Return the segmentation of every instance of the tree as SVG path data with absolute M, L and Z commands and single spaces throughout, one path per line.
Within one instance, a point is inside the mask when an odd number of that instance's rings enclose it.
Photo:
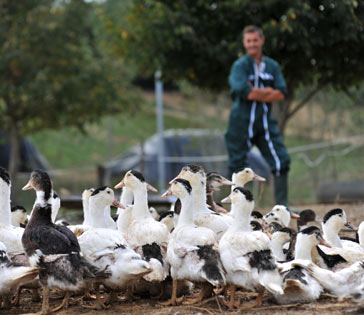
M 331 85 L 338 89 L 345 90 L 363 80 L 364 64 L 359 59 L 364 49 L 364 2 L 353 0 L 340 1 L 336 0 L 294 0 L 290 1 L 276 0 L 255 1 L 243 0 L 187 0 L 183 1 L 163 0 L 133 0 L 127 20 L 128 24 L 122 31 L 125 35 L 120 47 L 120 53 L 136 61 L 140 71 L 150 73 L 161 67 L 166 79 L 185 79 L 202 88 L 206 88 L 217 92 L 227 88 L 227 79 L 232 62 L 242 53 L 241 32 L 244 26 L 250 24 L 261 25 L 266 36 L 265 53 L 279 61 L 288 84 L 288 95 L 285 101 L 278 104 L 279 129 L 283 133 L 288 120 L 310 100 L 313 95 L 326 86 Z M 302 85 L 310 87 L 305 97 L 295 102 L 295 91 Z
M 11 136 L 12 149 L 9 170 L 12 177 L 16 174 L 19 154 L 19 138 L 29 133 L 49 128 L 53 129 L 68 126 L 75 126 L 82 129 L 85 123 L 98 120 L 102 115 L 125 109 L 135 100 L 128 84 L 127 76 L 123 72 L 119 60 L 110 58 L 102 47 L 103 40 L 99 40 L 96 26 L 100 25 L 95 14 L 95 4 L 85 2 L 81 0 L 26 0 L 20 1 L 0 0 L 0 124 Z

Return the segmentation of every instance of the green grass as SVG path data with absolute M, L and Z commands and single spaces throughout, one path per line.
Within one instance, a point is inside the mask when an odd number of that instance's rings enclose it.
M 46 157 L 50 164 L 51 168 L 60 169 L 86 167 L 93 167 L 99 164 L 103 163 L 124 152 L 132 146 L 137 144 L 155 134 L 157 130 L 155 108 L 149 102 L 133 114 L 129 113 L 120 113 L 113 116 L 104 117 L 99 124 L 90 124 L 86 126 L 86 134 L 82 133 L 78 130 L 74 128 L 67 128 L 55 131 L 51 130 L 46 130 L 30 136 L 40 152 Z M 185 115 L 179 116 L 167 111 L 164 116 L 164 123 L 165 129 L 178 128 L 213 128 L 214 124 L 210 121 L 199 115 L 188 115 L 187 119 Z

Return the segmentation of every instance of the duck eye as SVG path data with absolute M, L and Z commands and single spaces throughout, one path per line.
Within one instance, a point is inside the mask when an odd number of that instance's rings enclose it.
M 342 217 L 342 214 L 339 214 L 340 217 Z

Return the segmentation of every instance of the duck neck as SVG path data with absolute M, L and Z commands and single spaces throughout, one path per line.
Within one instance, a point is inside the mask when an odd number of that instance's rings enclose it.
M 242 178 L 238 179 L 237 174 L 234 173 L 232 176 L 232 180 L 233 184 L 231 187 L 231 191 L 237 187 L 244 187 L 244 186 L 248 181 L 249 183 L 249 179 L 247 179 L 244 175 Z
M 31 217 L 27 226 L 31 227 L 41 225 L 41 224 L 46 225 L 53 224 L 51 217 L 52 211 L 51 212 L 51 207 L 46 207 L 47 203 L 43 204 L 40 208 L 38 204 L 36 204 L 32 211 L 32 213 Z
M 10 197 L 10 192 L 11 194 L 10 184 L 3 182 L 0 188 L 0 192 L 1 196 L 0 201 L 0 212 L 1 210 L 0 219 L 0 223 L 1 225 L 10 226 L 11 224 L 11 218 Z
M 299 233 L 296 240 L 295 253 L 295 259 L 302 259 L 312 261 L 312 256 L 311 254 L 313 246 L 312 246 L 305 241 L 305 236 L 300 233 Z
M 54 223 L 58 214 L 58 213 L 60 206 L 60 201 L 59 203 L 57 199 L 52 198 L 51 201 L 52 199 L 52 213 L 51 218 L 53 223 Z
M 362 246 L 364 246 L 364 223 L 362 222 L 359 226 L 357 234 L 358 236 L 359 244 Z
M 116 224 L 114 220 L 112 219 L 111 214 L 111 207 L 109 205 L 104 208 L 104 217 L 105 223 L 107 227 L 112 229 L 116 228 Z
M 82 200 L 83 210 L 84 218 L 83 225 L 92 225 L 92 221 L 89 209 L 89 198 L 85 198 Z
M 180 197 L 181 203 L 181 211 L 179 215 L 178 222 L 176 227 L 179 227 L 185 225 L 194 225 L 193 220 L 193 204 L 192 199 L 190 196 L 186 197 L 188 196 L 181 198 Z
M 39 190 L 37 191 L 36 192 L 36 199 L 35 203 L 38 204 L 39 204 L 43 207 L 47 205 L 47 204 L 51 204 L 52 206 L 52 197 L 46 199 L 46 193 L 43 191 Z M 52 193 L 52 191 L 49 195 L 48 193 L 47 196 L 50 195 L 51 197 Z
M 128 207 L 126 206 L 132 205 L 133 201 L 133 192 L 130 188 L 126 187 L 123 187 L 120 197 L 120 202 L 123 206 Z M 117 214 L 120 214 L 123 210 L 119 208 L 118 207 Z
M 53 192 L 47 192 L 47 193 L 42 190 L 36 190 L 36 198 L 35 202 L 33 206 L 33 210 L 37 204 L 38 204 L 42 207 L 44 207 L 48 204 L 51 204 L 52 206 L 52 198 Z M 33 214 L 33 211 L 32 209 L 30 216 L 31 218 Z M 50 196 L 47 200 L 45 196 Z
M 147 189 L 145 184 L 141 189 L 137 189 L 133 190 L 134 198 L 133 213 L 133 217 L 136 219 L 143 219 L 152 218 L 152 217 L 149 211 L 148 204 L 148 202 Z
M 235 211 L 234 216 L 234 220 L 230 228 L 232 232 L 236 232 L 240 231 L 247 232 L 251 231 L 250 221 L 251 217 L 252 208 L 249 206 L 241 204 L 232 204 L 232 208 L 234 205 Z
M 104 202 L 98 201 L 100 200 L 93 200 L 93 198 L 90 198 L 89 208 L 90 218 L 90 225 L 95 228 L 104 228 L 108 227 L 105 221 L 104 210 L 106 206 L 105 206 Z
M 193 201 L 193 215 L 196 216 L 200 214 L 205 212 L 207 210 L 206 195 L 206 191 L 204 185 L 200 185 L 202 186 L 195 187 L 194 186 L 192 191 Z
M 120 203 L 126 207 L 127 206 L 132 204 L 133 202 L 133 192 L 130 188 L 126 187 L 123 187 L 122 192 L 120 198 Z
M 271 242 L 270 243 L 272 251 L 275 257 L 280 261 L 284 261 L 286 260 L 286 256 L 283 252 L 283 246 L 286 242 L 286 239 L 284 239 L 275 233 L 272 236 Z
M 329 222 L 328 224 L 323 224 L 323 236 L 326 241 L 332 246 L 341 248 L 343 247 L 339 236 L 338 234 L 340 229 L 336 226 L 332 226 Z

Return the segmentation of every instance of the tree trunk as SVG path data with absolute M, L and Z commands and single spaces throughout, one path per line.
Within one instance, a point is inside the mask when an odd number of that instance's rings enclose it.
M 9 164 L 8 169 L 11 180 L 14 184 L 19 168 L 20 152 L 20 138 L 19 131 L 17 125 L 15 122 L 11 124 L 10 131 L 10 144 L 11 148 L 10 151 Z
M 291 113 L 290 109 L 294 100 L 294 91 L 293 89 L 288 92 L 288 93 L 284 101 L 275 103 L 272 108 L 273 110 L 273 115 L 278 121 L 278 128 L 283 138 L 285 130 L 288 121 L 291 116 L 290 113 Z
M 284 101 L 277 103 L 273 105 L 273 115 L 278 121 L 278 128 L 282 136 L 284 136 L 285 129 L 288 121 L 291 118 L 302 108 L 308 103 L 315 94 L 324 88 L 328 84 L 324 83 L 320 83 L 316 87 L 306 94 L 306 96 L 294 107 L 293 107 L 295 92 L 295 88 L 291 88 L 288 93 Z

